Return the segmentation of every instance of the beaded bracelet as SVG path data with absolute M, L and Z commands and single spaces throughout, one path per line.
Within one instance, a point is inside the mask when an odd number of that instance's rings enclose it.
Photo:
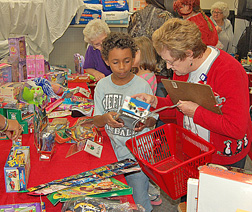
M 5 117 L 5 124 L 3 128 L 4 129 L 0 129 L 0 132 L 4 132 L 8 129 L 9 125 L 8 121 Z

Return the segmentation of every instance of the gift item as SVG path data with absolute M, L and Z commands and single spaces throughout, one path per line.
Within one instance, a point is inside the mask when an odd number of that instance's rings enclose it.
M 35 55 L 27 55 L 26 57 L 26 61 L 27 75 L 27 79 L 32 79 L 36 77 L 36 66 Z
M 106 178 L 108 179 L 94 181 L 92 182 L 86 183 L 82 185 L 61 190 L 57 192 L 48 195 L 47 197 L 53 205 L 56 205 L 59 201 L 61 202 L 65 202 L 72 199 L 73 198 L 86 197 L 84 196 L 93 197 L 106 197 L 127 195 L 131 195 L 132 193 L 132 188 L 131 188 L 125 184 L 113 178 Z
M 29 177 L 30 169 L 30 147 L 28 146 L 21 146 L 19 147 L 12 147 L 6 162 L 4 169 L 5 182 L 6 188 L 6 192 L 14 192 L 26 190 Z
M 11 65 L 5 63 L 1 63 L 0 66 L 0 86 L 8 82 L 12 82 L 12 72 Z
M 113 211 L 134 212 L 132 211 L 139 212 L 143 212 L 146 210 L 140 205 L 131 204 L 128 202 L 119 202 L 115 200 L 109 199 L 111 200 L 99 198 L 93 198 L 87 197 L 85 198 L 80 198 L 66 202 L 62 208 L 62 212 L 76 212 L 83 211 L 83 212 L 92 210 L 93 211 L 100 211 L 98 212 L 107 211 Z
M 60 71 L 55 71 L 47 73 L 46 75 L 47 79 L 51 82 L 57 83 L 63 86 L 63 87 L 67 87 L 67 83 L 68 85 L 67 81 L 68 77 L 67 79 L 67 71 L 59 70 Z
M 236 212 L 237 209 L 248 211 L 251 211 L 252 207 L 252 203 L 250 198 L 252 194 L 252 175 L 230 171 L 221 168 L 215 167 L 203 166 L 200 170 L 199 180 L 198 199 L 198 206 L 197 211 L 204 212 L 213 212 L 217 211 L 226 212 Z
M 25 61 L 26 57 L 26 50 L 25 37 L 20 37 L 18 38 L 9 38 L 8 40 L 9 48 L 9 52 L 11 57 L 16 57 L 20 60 L 18 61 Z
M 19 82 L 21 82 L 27 79 L 27 72 L 26 61 L 20 61 L 19 64 Z
M 10 82 L 5 84 L 0 87 L 0 97 L 11 99 L 17 99 L 20 97 L 18 97 L 20 92 L 23 88 L 24 83 L 20 82 Z
M 78 53 L 75 53 L 74 56 L 75 72 L 75 73 L 80 74 L 84 74 L 83 67 L 84 61 L 84 57 Z
M 42 201 L 42 203 L 26 203 L 14 204 L 4 205 L 0 205 L 0 212 L 19 212 L 17 211 L 24 212 L 45 212 L 45 205 Z
M 123 107 L 119 108 L 118 114 L 115 118 L 117 121 L 122 122 L 123 122 L 125 127 L 127 127 L 131 129 L 134 129 L 136 124 L 139 122 L 145 123 L 146 119 L 150 113 L 149 108 L 150 110 L 150 104 L 148 104 L 142 101 L 126 96 L 122 106 Z
M 29 192 L 29 194 L 38 195 L 45 195 L 67 188 L 83 184 L 84 183 L 107 178 L 112 177 L 118 175 L 140 170 L 140 168 L 136 167 L 139 164 L 137 162 L 130 159 L 126 159 L 121 161 L 120 161 L 104 166 L 74 175 L 61 179 L 42 184 L 35 187 L 28 188 L 25 192 Z
M 36 77 L 44 77 L 45 74 L 44 57 L 43 55 L 37 55 L 35 56 L 36 72 Z

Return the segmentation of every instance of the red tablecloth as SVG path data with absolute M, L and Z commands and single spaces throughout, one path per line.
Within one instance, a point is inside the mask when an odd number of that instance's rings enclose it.
M 116 162 L 117 160 L 108 137 L 103 130 L 104 139 L 103 144 L 103 149 L 102 154 L 100 159 L 87 153 L 83 151 L 80 152 L 67 158 L 65 158 L 69 148 L 73 144 L 56 144 L 56 151 L 52 157 L 51 161 L 39 161 L 39 155 L 36 150 L 34 144 L 33 134 L 23 135 L 23 146 L 30 146 L 30 152 L 31 166 L 30 175 L 28 183 L 28 187 L 32 187 L 40 184 L 49 182 L 53 180 L 59 179 L 93 169 L 110 163 Z M 40 197 L 31 196 L 25 193 L 6 193 L 5 188 L 4 171 L 4 167 L 9 153 L 11 148 L 12 142 L 9 140 L 0 141 L 0 148 L 1 152 L 0 157 L 0 174 L 0 205 L 8 204 L 23 203 L 36 202 L 40 202 Z M 54 212 L 61 211 L 62 203 L 58 203 L 55 207 L 50 203 L 46 196 L 42 196 L 42 201 L 45 202 L 47 212 Z M 127 183 L 123 175 L 115 177 L 122 182 Z M 76 118 L 68 117 L 70 123 L 70 127 L 76 120 Z M 134 203 L 133 197 L 129 194 L 127 198 L 129 202 Z

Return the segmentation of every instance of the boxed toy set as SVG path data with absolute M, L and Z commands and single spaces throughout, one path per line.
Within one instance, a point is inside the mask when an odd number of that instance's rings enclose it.
M 18 38 L 9 38 L 8 40 L 9 48 L 9 52 L 11 57 L 18 57 L 19 59 L 19 61 L 25 61 L 26 59 L 26 50 L 25 37 L 20 37 Z
M 0 212 L 45 212 L 45 205 L 42 201 L 42 203 L 37 203 L 37 202 L 35 203 L 26 203 L 14 204 L 4 205 L 0 205 Z
M 12 147 L 6 162 L 4 169 L 6 192 L 14 192 L 26 190 L 29 177 L 30 169 L 30 147 L 28 146 L 18 146 L 16 147 Z
M 123 103 L 121 108 L 119 108 L 118 115 L 114 118 L 120 122 L 123 122 L 125 127 L 127 127 L 131 129 L 134 129 L 136 124 L 139 122 L 143 123 L 147 120 L 146 119 L 150 113 L 150 104 L 148 104 L 142 101 L 126 96 Z
M 198 202 L 197 211 L 202 212 L 214 212 L 218 211 L 225 212 L 235 212 L 238 210 L 251 211 L 252 207 L 252 203 L 251 199 L 252 193 L 252 175 L 228 170 L 216 167 L 203 166 L 200 170 L 199 180 L 198 197 Z
M 11 99 L 18 99 L 19 94 L 23 87 L 24 83 L 20 82 L 10 82 L 5 84 L 0 87 L 0 97 Z

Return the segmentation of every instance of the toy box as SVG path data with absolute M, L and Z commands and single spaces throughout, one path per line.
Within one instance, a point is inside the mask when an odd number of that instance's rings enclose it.
M 21 82 L 27 79 L 27 74 L 26 61 L 20 61 L 19 64 L 19 82 Z
M 21 191 L 26 189 L 29 177 L 30 169 L 30 147 L 28 146 L 21 146 L 17 147 L 12 147 L 6 162 L 4 169 L 5 182 L 6 188 L 6 192 L 14 192 Z
M 24 83 L 20 82 L 10 82 L 5 84 L 0 87 L 0 97 L 11 99 L 18 99 L 20 92 L 23 88 Z
M 238 209 L 247 211 L 251 211 L 252 207 L 252 203 L 251 199 L 252 193 L 252 175 L 227 170 L 216 167 L 203 166 L 200 171 L 199 179 L 198 198 L 198 206 L 197 211 L 204 212 L 214 212 L 218 211 L 225 212 L 236 212 Z
M 68 84 L 67 79 L 68 79 L 67 74 L 68 74 L 67 71 L 63 70 L 59 70 L 59 71 L 50 72 L 46 74 L 47 78 L 50 82 L 54 82 L 59 84 L 63 86 L 63 87 L 67 87 Z
M 108 24 L 128 24 L 129 22 L 129 12 L 127 11 L 113 11 L 109 12 L 111 11 L 104 12 L 103 10 L 102 15 L 102 20 L 103 20 Z
M 148 104 L 142 101 L 126 96 L 122 105 L 120 109 L 119 107 L 118 115 L 114 118 L 120 122 L 123 122 L 125 127 L 132 129 L 134 129 L 137 122 L 142 122 L 143 124 L 150 113 L 150 104 Z
M 113 1 L 107 0 L 103 0 L 102 3 L 103 7 L 103 11 L 122 11 L 129 10 L 128 4 L 126 0 L 117 0 Z
M 146 5 L 147 7 L 147 4 L 145 0 L 129 0 L 129 10 L 130 12 L 134 12 L 138 10 L 143 9 Z
M 9 49 L 10 56 L 18 57 L 19 61 L 25 61 L 26 59 L 26 50 L 25 37 L 20 37 L 18 38 L 10 38 L 8 39 Z
M 5 63 L 1 63 L 0 66 L 0 86 L 8 82 L 12 82 L 12 76 L 11 69 L 11 65 Z
M 40 146 L 39 136 L 44 129 L 45 129 L 48 124 L 48 117 L 47 117 L 45 109 L 43 109 L 40 107 L 35 106 L 34 113 L 34 138 L 35 148 L 36 146 L 38 153 L 41 149 L 41 144 Z
M 26 61 L 27 75 L 27 79 L 32 79 L 36 77 L 36 66 L 35 55 L 27 55 L 26 57 Z
M 36 66 L 36 77 L 43 77 L 45 73 L 44 58 L 44 56 L 42 55 L 37 55 L 35 56 Z
M 102 11 L 101 10 L 85 9 L 80 18 L 79 23 L 80 24 L 86 24 L 90 21 L 94 19 L 101 19 L 102 13 Z
M 78 53 L 75 53 L 74 56 L 75 72 L 77 74 L 84 74 L 83 67 L 84 61 L 84 57 Z
M 0 212 L 19 212 L 17 211 L 24 212 L 45 212 L 45 205 L 42 201 L 42 203 L 28 203 L 14 204 L 4 205 L 0 205 Z

